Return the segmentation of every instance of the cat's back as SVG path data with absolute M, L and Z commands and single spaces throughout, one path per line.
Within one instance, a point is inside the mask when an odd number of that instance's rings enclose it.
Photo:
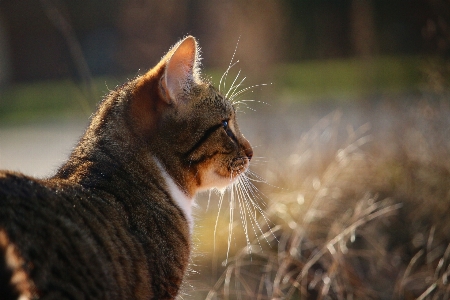
M 0 171 L 0 299 L 32 299 L 36 298 L 59 299 L 170 299 L 166 290 L 175 290 L 171 283 L 172 278 L 164 273 L 164 268 L 169 264 L 178 264 L 182 256 L 175 256 L 170 244 L 165 243 L 163 236 L 171 236 L 170 226 L 164 226 L 161 218 L 175 222 L 176 218 L 173 209 L 166 212 L 156 200 L 151 207 L 146 207 L 137 194 L 133 197 L 126 190 L 123 194 L 113 195 L 104 190 L 92 189 L 69 181 L 58 179 L 40 180 L 19 173 Z M 137 224 L 147 222 L 146 227 L 165 230 L 165 235 L 160 235 L 138 229 Z M 136 205 L 142 207 L 140 213 L 131 213 L 125 202 L 126 196 L 135 199 L 128 205 Z M 172 261 L 157 253 L 160 247 L 164 248 Z M 174 246 L 187 248 L 187 240 Z
M 44 295 L 53 299 L 87 299 L 121 299 L 126 295 L 133 295 L 129 281 L 139 285 L 138 278 L 146 275 L 145 263 L 140 266 L 141 272 L 135 271 L 136 266 L 130 258 L 142 251 L 127 233 L 123 230 L 125 221 L 119 217 L 116 207 L 107 201 L 86 192 L 83 188 L 62 183 L 36 179 L 17 173 L 0 171 L 0 283 L 1 299 L 16 299 L 20 296 L 24 296 L 28 299 L 38 298 Z
M 15 199 L 24 198 L 28 198 L 36 191 L 35 188 L 41 185 L 34 179 L 23 174 L 11 171 L 6 171 L 0 170 L 0 198 L 2 202 L 8 199 L 17 198 Z
M 84 298 L 87 290 L 90 298 L 103 299 L 114 298 L 114 290 L 111 277 L 108 273 L 107 256 L 96 250 L 96 246 L 99 242 L 88 228 L 99 225 L 94 217 L 95 211 L 90 207 L 82 205 L 80 191 L 69 187 L 65 193 L 63 188 L 57 192 L 53 187 L 44 181 L 32 178 L 19 173 L 0 171 L 0 291 L 1 299 L 17 299 L 22 296 L 26 299 L 31 299 L 46 295 L 52 299 L 77 298 Z M 76 201 L 67 201 L 72 198 Z M 92 279 L 87 282 L 86 278 Z

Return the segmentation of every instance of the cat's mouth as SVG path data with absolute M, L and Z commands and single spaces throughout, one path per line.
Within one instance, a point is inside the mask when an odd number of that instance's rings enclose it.
M 249 166 L 249 159 L 246 157 L 236 157 L 238 158 L 233 158 L 229 163 L 228 168 L 219 170 L 219 169 L 215 171 L 216 174 L 227 181 L 227 184 L 231 184 L 236 178 L 247 170 Z
M 246 157 L 239 157 L 233 159 L 230 164 L 230 169 L 232 173 L 232 175 L 238 175 L 244 172 L 248 169 L 249 165 L 249 159 Z
M 224 188 L 232 184 L 236 180 L 244 173 L 246 172 L 249 166 L 250 162 L 249 158 L 244 156 L 236 157 L 228 161 L 227 165 L 221 165 L 214 168 L 209 168 L 209 171 L 202 174 L 199 186 L 200 190 L 204 190 L 212 188 L 217 188 L 219 189 Z

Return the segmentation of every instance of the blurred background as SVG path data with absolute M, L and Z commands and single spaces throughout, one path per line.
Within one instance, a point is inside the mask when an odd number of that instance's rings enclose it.
M 171 1 L 96 1 L 34 0 L 13 1 L 1 0 L 0 5 L 0 127 L 7 127 L 8 131 L 1 131 L 0 154 L 0 166 L 43 175 L 49 172 L 35 155 L 23 155 L 8 139 L 19 138 L 13 126 L 33 123 L 34 130 L 41 130 L 37 123 L 64 120 L 64 123 L 86 121 L 103 95 L 128 78 L 132 78 L 153 66 L 172 44 L 189 33 L 197 37 L 203 50 L 203 60 L 206 76 L 217 82 L 228 65 L 237 45 L 235 72 L 241 70 L 247 86 L 258 84 L 270 84 L 269 88 L 254 88 L 252 96 L 276 107 L 281 103 L 294 103 L 319 108 L 354 103 L 373 102 L 387 97 L 402 98 L 427 94 L 445 94 L 449 87 L 450 19 L 449 3 L 445 0 L 357 0 L 211 1 L 193 0 Z M 44 148 L 42 152 L 49 159 L 59 157 Z M 52 132 L 47 138 L 65 139 L 66 134 L 56 138 Z M 34 133 L 24 141 L 38 136 Z M 80 129 L 74 123 L 69 128 Z
M 133 78 L 151 68 L 176 41 L 189 34 L 197 38 L 201 46 L 205 76 L 217 84 L 228 66 L 237 47 L 234 60 L 240 60 L 228 77 L 227 87 L 241 69 L 240 78 L 246 77 L 243 87 L 259 85 L 243 96 L 242 100 L 255 100 L 239 117 L 242 131 L 255 147 L 256 159 L 253 167 L 269 183 L 261 187 L 262 193 L 278 180 L 283 170 L 301 162 L 300 155 L 295 154 L 297 143 L 310 129 L 335 111 L 340 111 L 342 122 L 356 128 L 370 121 L 385 132 L 390 130 L 388 124 L 399 121 L 408 107 L 425 102 L 447 105 L 450 88 L 450 2 L 446 0 L 257 0 L 172 0 L 164 1 L 142 0 L 78 0 L 0 0 L 0 168 L 14 170 L 37 176 L 49 176 L 65 160 L 82 132 L 101 97 L 129 78 Z M 199 273 L 191 275 L 194 288 L 186 294 L 203 299 L 223 272 L 228 243 L 228 208 L 223 208 L 216 224 L 218 198 L 205 195 L 199 199 L 198 224 L 194 242 L 198 245 L 192 269 Z M 246 235 L 236 229 L 232 240 L 230 254 L 246 245 Z M 261 196 L 261 201 L 270 203 L 270 196 Z M 388 113 L 394 105 L 396 113 Z

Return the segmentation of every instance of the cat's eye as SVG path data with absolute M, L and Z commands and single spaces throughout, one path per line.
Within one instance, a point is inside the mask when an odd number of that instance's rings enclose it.
M 232 140 L 236 141 L 236 138 L 234 134 L 230 128 L 229 129 L 229 125 L 228 120 L 224 120 L 223 122 L 222 120 L 222 126 L 224 129 L 226 133 Z

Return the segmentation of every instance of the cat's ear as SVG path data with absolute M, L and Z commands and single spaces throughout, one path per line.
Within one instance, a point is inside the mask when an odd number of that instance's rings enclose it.
M 164 74 L 161 80 L 162 87 L 165 91 L 165 101 L 170 104 L 173 103 L 177 104 L 181 101 L 184 101 L 185 97 L 190 91 L 192 87 L 200 81 L 199 68 L 200 63 L 199 50 L 197 43 L 194 37 L 188 36 L 172 48 L 168 55 L 171 55 L 166 62 Z

